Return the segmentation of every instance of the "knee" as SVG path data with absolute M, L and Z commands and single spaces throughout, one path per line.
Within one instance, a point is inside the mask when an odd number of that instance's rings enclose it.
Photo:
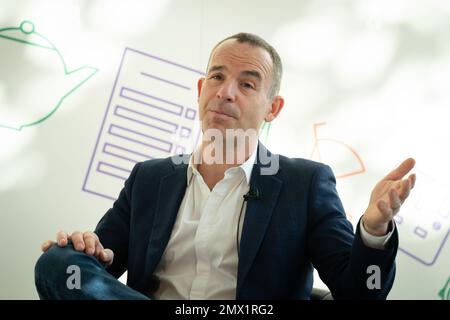
M 42 279 L 52 277 L 57 275 L 66 270 L 68 266 L 74 263 L 76 258 L 77 253 L 74 249 L 72 244 L 70 243 L 65 247 L 60 247 L 56 244 L 51 247 L 45 252 L 41 255 L 36 263 L 34 271 L 36 279 Z

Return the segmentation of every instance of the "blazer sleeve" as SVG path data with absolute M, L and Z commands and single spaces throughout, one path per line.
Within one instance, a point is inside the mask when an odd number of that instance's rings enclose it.
M 95 232 L 98 236 L 104 248 L 111 249 L 114 253 L 114 258 L 113 263 L 105 269 L 115 277 L 118 278 L 126 271 L 127 267 L 130 224 L 132 194 L 133 184 L 137 173 L 139 169 L 140 163 L 137 163 L 133 169 L 129 177 L 125 182 L 124 187 L 121 191 L 117 200 L 114 202 L 113 207 L 108 210 L 96 226 Z
M 375 249 L 365 246 L 360 236 L 359 223 L 355 235 L 351 224 L 347 219 L 341 202 L 336 189 L 336 181 L 330 166 L 320 165 L 316 170 L 313 176 L 309 192 L 309 210 L 307 235 L 307 245 L 310 258 L 320 277 L 328 287 L 335 299 L 385 299 L 392 287 L 395 275 L 395 258 L 398 246 L 398 235 L 396 229 L 384 250 Z M 369 285 L 372 281 L 370 277 L 374 274 L 374 266 L 378 267 L 380 278 L 379 289 Z

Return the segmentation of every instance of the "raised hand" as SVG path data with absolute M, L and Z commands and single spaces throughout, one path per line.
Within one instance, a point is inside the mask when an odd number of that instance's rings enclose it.
M 369 204 L 367 209 L 363 216 L 363 224 L 366 231 L 375 236 L 381 236 L 386 234 L 388 229 L 389 223 L 399 211 L 402 205 L 409 195 L 411 189 L 415 186 L 416 174 L 410 174 L 407 178 L 403 179 L 403 177 L 411 171 L 415 164 L 415 160 L 411 158 L 407 158 L 402 164 L 392 171 L 376 185 L 371 194 Z

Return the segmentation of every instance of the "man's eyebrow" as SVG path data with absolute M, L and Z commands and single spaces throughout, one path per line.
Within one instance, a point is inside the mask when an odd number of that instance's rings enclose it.
M 258 71 L 254 70 L 247 70 L 240 73 L 243 75 L 250 76 L 255 78 L 259 81 L 263 80 L 261 75 Z
M 212 72 L 226 70 L 227 68 L 228 67 L 221 65 L 215 65 L 211 67 L 208 71 L 208 73 L 211 73 Z
M 255 78 L 259 81 L 263 80 L 261 75 L 258 71 L 254 70 L 245 70 L 247 71 L 243 71 L 239 74 L 246 76 L 250 76 Z M 225 66 L 221 65 L 214 65 L 209 69 L 208 73 L 219 71 L 225 71 L 229 69 Z

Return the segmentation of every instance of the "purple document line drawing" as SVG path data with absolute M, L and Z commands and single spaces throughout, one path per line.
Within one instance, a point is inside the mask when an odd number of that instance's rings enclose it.
M 149 74 L 145 72 L 141 72 L 142 75 L 162 81 L 187 90 L 191 90 L 191 88 L 174 82 L 172 81 L 161 78 L 154 75 Z
M 188 138 L 189 137 L 191 133 L 191 129 L 190 129 L 186 127 L 182 127 L 180 132 L 180 136 L 184 138 Z
M 108 147 L 110 147 L 123 150 L 127 153 L 129 153 L 137 155 L 144 157 L 148 159 L 148 160 L 153 158 L 152 157 L 133 151 L 130 150 L 110 143 L 105 143 L 103 149 L 103 153 L 111 155 L 118 158 L 136 163 L 141 162 L 141 160 L 137 160 L 132 158 L 129 158 L 119 154 L 115 153 L 109 149 L 108 151 Z
M 415 228 L 414 231 L 415 234 L 422 238 L 425 238 L 428 232 L 424 229 L 418 226 L 418 227 Z
M 185 118 L 192 120 L 194 120 L 196 115 L 196 110 L 189 108 L 188 108 L 185 113 Z
M 117 125 L 111 124 L 108 133 L 110 134 L 127 140 L 133 142 L 141 144 L 158 150 L 166 152 L 170 152 L 172 148 L 172 143 L 166 141 L 140 132 L 122 127 Z M 119 128 L 117 129 L 129 132 L 151 139 L 159 141 L 165 144 L 167 144 L 168 148 L 167 150 L 160 147 L 137 140 L 121 135 L 113 131 L 114 128 Z
M 147 154 L 144 154 L 140 152 L 126 148 L 119 146 L 116 145 L 111 143 L 105 143 L 104 149 L 106 149 L 108 147 L 112 147 L 118 149 L 120 149 L 126 152 L 140 156 L 141 156 L 149 160 L 155 158 Z
M 430 266 L 434 264 L 438 258 L 450 234 L 450 227 L 445 224 L 443 229 L 441 223 L 434 220 L 431 231 L 428 224 L 422 227 L 417 225 L 411 232 L 409 229 L 409 235 L 413 234 L 416 238 L 420 236 L 420 243 L 418 242 L 410 248 L 402 243 L 399 245 L 399 250 L 415 260 L 427 266 Z M 441 213 L 447 210 L 450 210 L 450 204 L 448 195 L 448 191 L 445 191 L 445 193 L 440 195 L 442 202 L 436 207 L 430 210 L 425 200 L 430 197 L 420 197 L 413 202 L 412 205 L 415 211 L 420 212 L 427 215 L 432 213 L 438 217 L 442 217 Z M 442 185 L 438 180 L 426 173 L 421 171 L 416 168 L 417 173 L 420 173 L 421 186 L 423 186 L 424 190 L 429 190 L 429 186 L 440 185 L 442 190 L 449 190 L 447 186 Z M 431 255 L 427 258 L 418 253 L 414 249 L 422 245 L 427 243 L 428 240 L 437 244 L 435 255 Z M 427 235 L 432 232 L 435 231 L 439 231 L 439 239 L 443 236 L 439 242 L 436 242 L 436 234 Z M 436 203 L 436 199 L 429 199 L 429 202 Z M 399 232 L 403 227 L 400 223 L 398 227 Z M 434 252 L 434 248 L 432 252 L 428 248 L 428 253 Z M 417 191 L 421 191 L 420 187 Z M 401 222 L 403 222 L 403 218 L 402 216 Z M 406 215 L 406 220 L 409 218 Z
M 184 107 L 183 106 L 155 96 L 141 92 L 140 91 L 129 88 L 123 87 L 120 92 L 120 96 L 124 98 L 144 105 L 159 109 L 160 110 L 171 113 L 177 115 L 181 115 L 184 109 Z M 147 98 L 153 99 L 168 104 L 168 106 L 164 107 L 155 105 L 145 101 L 139 100 L 136 98 L 131 97 L 124 94 L 125 90 L 133 93 L 137 95 L 143 96 Z M 174 111 L 177 110 L 179 111 Z
M 450 202 L 450 201 L 447 200 L 442 202 L 440 210 L 440 216 L 441 216 L 446 219 L 450 217 L 450 205 L 447 205 L 447 201 Z
M 441 228 L 441 224 L 438 222 L 434 222 L 432 226 L 434 230 L 439 230 Z
M 97 171 L 123 180 L 126 180 L 131 171 L 114 165 L 104 162 L 100 161 L 98 164 L 97 169 Z M 125 177 L 116 175 L 109 172 L 105 171 L 100 168 L 103 166 L 105 166 L 114 168 L 118 170 L 123 171 L 128 174 Z
M 431 262 L 428 262 L 420 258 L 406 250 L 400 247 L 397 249 L 401 251 L 412 258 L 425 265 L 429 266 L 433 265 L 436 261 L 450 233 L 450 229 L 449 229 L 445 237 L 441 243 L 436 253 Z
M 134 110 L 121 106 L 117 105 L 115 109 L 114 114 L 115 115 L 122 118 L 151 127 L 170 133 L 175 133 L 178 128 L 178 125 L 174 123 L 155 117 Z M 167 124 L 168 127 L 172 127 L 172 130 L 160 127 L 154 124 L 153 124 L 135 119 L 128 117 L 124 115 L 119 112 L 120 110 L 124 110 L 130 113 L 133 113 L 143 117 L 145 117 Z
M 97 138 L 91 157 L 87 171 L 83 182 L 82 191 L 101 197 L 105 198 L 109 200 L 116 200 L 116 197 L 112 197 L 106 194 L 92 190 L 87 188 L 87 182 L 90 175 L 94 160 L 95 156 L 101 137 L 101 133 L 102 133 L 106 123 L 107 116 L 110 110 L 113 97 L 116 90 L 117 84 L 122 72 L 122 69 L 127 52 L 131 52 L 169 64 L 192 72 L 197 74 L 201 76 L 205 76 L 204 72 L 194 69 L 188 67 L 141 51 L 127 47 L 126 47 L 122 55 L 119 66 L 117 74 L 115 79 L 104 115 L 101 124 Z M 193 120 L 195 117 L 196 111 L 193 109 L 186 109 L 186 118 Z M 193 118 L 189 118 L 187 115 L 188 112 L 193 113 Z M 197 137 L 197 141 L 200 136 L 200 131 Z
M 198 74 L 202 76 L 205 76 L 205 73 L 195 69 L 190 68 L 185 66 L 168 60 L 149 54 L 135 49 L 129 48 L 127 46 L 126 50 L 128 50 L 154 59 L 159 61 L 164 62 L 171 65 L 179 67 L 188 71 L 190 71 Z
M 396 223 L 401 224 L 403 221 L 403 217 L 397 214 L 398 215 L 394 216 L 394 219 Z

